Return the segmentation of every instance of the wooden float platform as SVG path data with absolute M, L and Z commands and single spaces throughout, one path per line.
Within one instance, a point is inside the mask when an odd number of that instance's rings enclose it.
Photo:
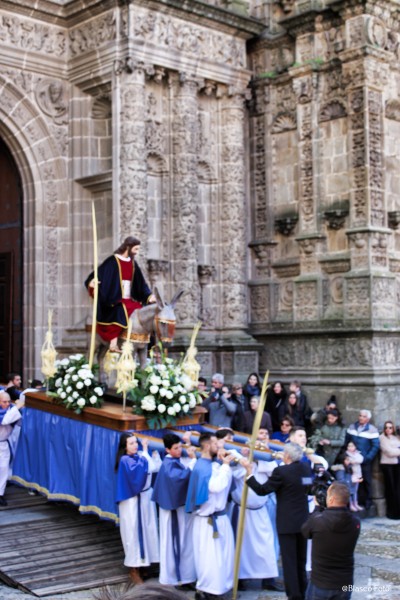
M 132 430 L 143 431 L 149 429 L 146 420 L 143 415 L 134 415 L 128 400 L 125 413 L 122 409 L 122 398 L 119 398 L 120 404 L 117 403 L 117 397 L 113 396 L 110 400 L 104 402 L 101 408 L 86 407 L 79 415 L 72 410 L 67 409 L 58 399 L 41 392 L 26 392 L 25 406 L 54 414 L 74 420 L 111 429 L 115 431 L 127 431 Z M 190 425 L 203 423 L 207 410 L 201 406 L 197 406 L 193 411 L 193 415 L 180 418 L 177 422 L 178 425 Z

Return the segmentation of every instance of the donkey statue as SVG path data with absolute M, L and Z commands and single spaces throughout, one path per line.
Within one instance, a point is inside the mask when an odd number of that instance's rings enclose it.
M 165 303 L 156 287 L 154 287 L 154 294 L 156 298 L 156 302 L 136 310 L 131 314 L 130 319 L 132 323 L 131 339 L 134 349 L 134 355 L 139 362 L 141 368 L 146 367 L 147 355 L 147 346 L 150 341 L 151 334 L 155 333 L 157 339 L 164 344 L 172 343 L 175 333 L 176 318 L 174 308 L 184 292 L 183 290 L 179 290 L 174 296 L 170 303 Z M 104 359 L 108 349 L 108 344 L 103 341 L 99 336 L 97 336 L 98 344 L 96 348 L 98 363 L 100 367 L 100 379 L 104 380 L 107 376 L 104 371 Z M 121 336 L 121 341 L 127 340 L 127 331 L 124 331 Z M 112 383 L 108 381 L 109 386 Z

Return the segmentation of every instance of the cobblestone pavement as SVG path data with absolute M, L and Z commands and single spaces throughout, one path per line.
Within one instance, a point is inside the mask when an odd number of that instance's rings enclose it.
M 355 579 L 352 600 L 400 600 L 400 523 L 377 517 L 377 518 L 362 520 L 362 533 L 356 549 L 355 564 Z M 252 582 L 250 590 L 238 592 L 238 600 L 282 600 L 286 598 L 286 594 L 282 593 L 269 592 L 261 590 L 260 582 Z M 95 593 L 99 588 L 43 597 L 49 600 L 93 600 Z M 0 600 L 33 600 L 35 596 L 17 590 L 0 583 Z M 187 593 L 188 600 L 194 599 L 194 593 Z

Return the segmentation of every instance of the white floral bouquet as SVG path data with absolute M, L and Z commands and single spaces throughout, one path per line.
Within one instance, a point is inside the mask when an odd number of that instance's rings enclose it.
M 134 403 L 133 413 L 144 415 L 150 428 L 155 429 L 163 428 L 169 425 L 174 425 L 177 419 L 191 414 L 193 410 L 197 405 L 202 403 L 203 399 L 189 376 L 184 373 L 181 362 L 168 357 L 162 352 L 156 355 L 150 351 L 150 363 L 143 369 L 137 369 L 128 396 Z
M 85 356 L 81 354 L 76 354 L 55 362 L 57 370 L 56 375 L 52 379 L 50 389 L 54 390 L 49 392 L 52 396 L 59 398 L 68 409 L 74 410 L 75 413 L 80 414 L 85 407 L 100 407 L 102 404 L 103 390 L 97 380 L 93 371 L 90 367 Z M 98 367 L 94 367 L 95 372 Z

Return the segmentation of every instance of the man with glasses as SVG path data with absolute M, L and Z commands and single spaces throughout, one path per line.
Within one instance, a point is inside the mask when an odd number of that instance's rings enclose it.
M 374 516 L 371 510 L 372 506 L 372 463 L 379 450 L 380 444 L 379 437 L 379 433 L 376 427 L 370 423 L 372 413 L 368 410 L 360 410 L 358 420 L 349 426 L 346 435 L 345 446 L 347 446 L 348 442 L 352 441 L 364 458 L 363 462 L 361 465 L 363 481 L 360 485 L 361 498 L 365 505 L 366 510 L 371 512 L 371 516 Z

